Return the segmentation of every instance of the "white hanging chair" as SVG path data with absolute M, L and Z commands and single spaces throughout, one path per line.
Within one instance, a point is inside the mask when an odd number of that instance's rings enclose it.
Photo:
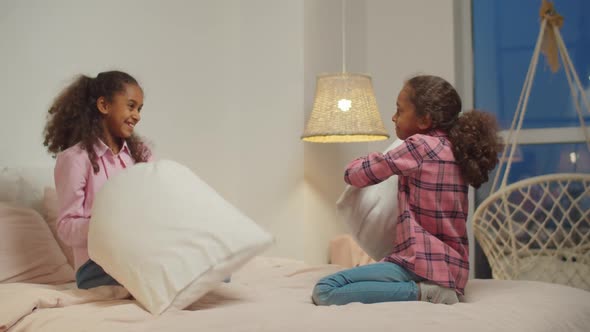
M 574 105 L 590 152 L 590 140 L 582 113 L 578 93 L 580 93 L 586 109 L 590 112 L 590 104 L 569 55 L 559 30 L 563 20 L 554 10 L 551 3 L 544 1 L 541 10 L 542 21 L 540 31 L 514 117 L 507 139 L 506 146 L 490 191 L 491 195 L 479 205 L 473 216 L 474 234 L 488 259 L 494 279 L 510 279 L 533 280 L 563 284 L 583 289 L 590 290 L 590 174 L 553 174 L 531 178 L 507 185 L 507 181 L 517 144 L 517 137 L 522 125 L 542 45 L 546 52 L 546 47 L 554 47 L 553 58 L 548 53 L 548 60 L 555 72 L 559 64 L 557 54 L 561 56 L 563 65 L 570 88 Z M 506 165 L 500 186 L 495 191 L 504 161 Z

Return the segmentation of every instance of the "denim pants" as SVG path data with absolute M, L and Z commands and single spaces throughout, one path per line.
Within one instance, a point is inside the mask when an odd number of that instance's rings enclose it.
M 97 264 L 93 260 L 89 260 L 81 266 L 77 271 L 76 276 L 76 280 L 78 288 L 83 289 L 88 289 L 101 286 L 108 285 L 120 285 L 116 280 L 109 275 Z M 225 283 L 229 283 L 231 279 L 231 275 L 224 280 Z
M 83 289 L 88 289 L 101 286 L 108 285 L 120 285 L 116 280 L 109 275 L 97 264 L 93 260 L 89 260 L 79 268 L 76 273 L 76 280 L 78 288 Z
M 414 301 L 418 300 L 418 287 L 415 282 L 423 281 L 424 279 L 405 269 L 393 263 L 385 262 L 380 262 L 341 271 L 323 278 L 319 281 L 314 288 L 312 298 L 313 302 L 317 305 L 341 305 L 354 302 L 369 303 L 389 302 L 398 301 Z

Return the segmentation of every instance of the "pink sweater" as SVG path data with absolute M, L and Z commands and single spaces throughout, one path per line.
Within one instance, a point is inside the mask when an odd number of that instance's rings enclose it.
M 87 244 L 88 232 L 92 206 L 96 194 L 108 179 L 127 167 L 131 166 L 135 163 L 125 142 L 119 154 L 114 154 L 107 145 L 100 141 L 94 148 L 98 158 L 99 172 L 95 174 L 87 152 L 78 144 L 67 149 L 58 154 L 54 172 L 55 184 L 58 197 L 59 210 L 57 227 L 59 236 L 65 243 L 73 248 L 74 257 L 76 270 L 89 259 Z

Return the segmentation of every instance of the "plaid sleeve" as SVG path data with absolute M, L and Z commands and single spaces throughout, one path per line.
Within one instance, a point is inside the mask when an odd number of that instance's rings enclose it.
M 417 135 L 405 140 L 403 144 L 392 150 L 384 154 L 380 153 L 372 153 L 367 156 L 359 158 L 351 162 L 347 167 L 345 173 L 345 182 L 356 187 L 364 187 L 382 182 L 393 175 L 398 175 L 407 176 L 419 169 L 424 159 L 426 149 L 424 147 L 425 141 Z

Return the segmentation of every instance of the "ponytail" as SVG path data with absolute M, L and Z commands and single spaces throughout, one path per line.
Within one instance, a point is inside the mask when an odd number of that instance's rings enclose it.
M 466 182 L 476 188 L 479 188 L 481 184 L 488 181 L 489 174 L 495 167 L 499 161 L 498 156 L 503 146 L 501 139 L 498 134 L 498 126 L 494 116 L 488 113 L 473 110 L 462 113 L 450 129 L 448 133 L 448 137 L 452 144 L 454 156 L 462 172 L 462 176 Z
M 498 155 L 502 148 L 501 140 L 497 133 L 498 127 L 495 118 L 490 114 L 478 111 L 469 111 L 461 114 L 462 105 L 460 97 L 455 88 L 448 82 L 441 77 L 429 75 L 420 75 L 412 78 L 405 83 L 411 89 L 410 100 L 415 107 L 418 116 L 429 116 L 432 121 L 432 129 L 440 129 L 446 132 L 452 144 L 454 156 L 460 167 L 464 181 L 478 189 L 482 183 L 488 181 L 488 175 L 498 162 Z
M 48 112 L 48 122 L 45 128 L 45 135 L 44 144 L 50 152 L 55 154 L 68 148 L 78 143 L 81 135 L 77 132 L 81 128 L 80 123 L 84 122 L 88 122 L 88 117 L 91 113 L 87 105 L 89 85 L 92 79 L 86 76 L 80 76 L 58 95 L 54 101 Z

